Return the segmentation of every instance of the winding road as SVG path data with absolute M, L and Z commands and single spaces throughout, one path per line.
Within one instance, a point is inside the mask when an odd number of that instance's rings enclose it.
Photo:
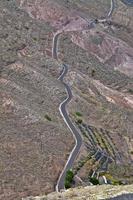
M 110 9 L 107 15 L 107 16 L 109 19 L 112 15 L 115 8 L 115 0 L 111 0 L 111 4 Z
M 73 135 L 73 136 L 75 140 L 75 145 L 71 152 L 67 161 L 58 179 L 56 186 L 56 190 L 58 193 L 61 189 L 65 189 L 64 185 L 66 174 L 67 171 L 72 168 L 74 162 L 76 158 L 77 157 L 82 144 L 82 138 L 79 132 L 71 120 L 66 109 L 67 104 L 71 101 L 72 97 L 72 92 L 70 86 L 66 83 L 64 82 L 64 78 L 68 71 L 68 67 L 66 64 L 62 64 L 62 69 L 63 67 L 61 74 L 58 79 L 59 80 L 61 81 L 65 88 L 67 95 L 66 99 L 60 104 L 59 109 L 61 115 L 63 119 Z M 58 39 L 61 33 L 62 32 L 58 32 L 54 35 L 53 40 L 52 53 L 52 57 L 57 60 L 58 60 L 58 54 L 57 56 L 58 48 Z M 109 11 L 108 15 L 105 19 L 110 18 L 114 9 L 114 0 L 111 0 L 111 7 Z M 88 25 L 88 29 L 92 29 L 97 22 L 95 21 L 97 20 L 93 21 Z
M 61 81 L 65 88 L 66 89 L 67 97 L 60 105 L 59 108 L 60 114 L 62 115 L 63 119 L 72 133 L 75 140 L 75 145 L 71 153 L 70 154 L 66 164 L 59 177 L 57 182 L 56 189 L 57 192 L 64 188 L 64 184 L 66 173 L 69 169 L 71 169 L 75 159 L 77 156 L 79 152 L 80 148 L 82 144 L 82 138 L 76 127 L 74 125 L 70 119 L 66 110 L 66 105 L 71 101 L 72 97 L 72 93 L 70 88 L 63 80 L 64 76 L 66 75 L 68 70 L 68 66 L 64 64 L 63 65 L 63 69 L 62 73 L 58 79 Z
M 111 1 L 110 9 L 105 17 L 101 19 L 98 19 L 98 23 L 102 23 L 106 22 L 111 18 L 115 8 L 115 0 L 111 0 L 110 3 Z
M 63 80 L 68 71 L 68 67 L 66 64 L 62 64 L 62 70 L 61 74 L 58 79 L 59 80 L 61 81 L 65 88 L 67 94 L 67 98 L 59 105 L 59 110 L 62 117 L 68 127 L 72 133 L 75 140 L 75 145 L 71 152 L 67 161 L 58 179 L 56 186 L 56 190 L 58 193 L 61 189 L 65 189 L 64 186 L 64 185 L 66 174 L 67 171 L 72 168 L 74 161 L 76 158 L 79 152 L 80 148 L 82 144 L 82 138 L 79 132 L 69 117 L 68 113 L 66 109 L 67 104 L 71 101 L 72 97 L 72 92 L 70 86 L 63 81 L 65 80 Z M 58 59 L 57 51 L 58 47 L 58 38 L 60 34 L 59 32 L 58 35 L 57 33 L 53 39 L 53 44 L 52 55 L 54 59 Z

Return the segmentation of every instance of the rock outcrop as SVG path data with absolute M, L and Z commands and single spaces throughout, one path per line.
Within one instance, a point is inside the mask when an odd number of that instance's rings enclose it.
M 72 189 L 59 193 L 52 193 L 46 196 L 34 197 L 29 197 L 22 200 L 98 200 L 103 199 L 103 200 L 115 197 L 117 197 L 121 196 L 121 200 L 125 198 L 122 198 L 122 196 L 125 197 L 126 197 L 124 194 L 132 193 L 132 195 L 129 195 L 130 199 L 128 200 L 131 200 L 131 196 L 133 199 L 133 185 L 121 186 L 112 186 L 107 185 L 103 186 L 91 186 L 83 188 L 78 188 Z M 128 195 L 127 196 L 128 198 Z

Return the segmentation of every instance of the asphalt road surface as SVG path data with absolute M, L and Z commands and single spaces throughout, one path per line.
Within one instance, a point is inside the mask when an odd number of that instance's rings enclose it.
M 120 0 L 128 6 L 133 6 L 133 0 Z
M 72 97 L 72 94 L 70 86 L 66 84 L 63 80 L 68 71 L 68 66 L 64 64 L 63 65 L 63 69 L 62 73 L 59 77 L 58 79 L 61 81 L 65 88 L 66 89 L 67 97 L 60 105 L 59 108 L 60 114 L 62 115 L 63 119 L 72 133 L 75 139 L 75 145 L 71 153 L 70 154 L 66 164 L 59 177 L 57 182 L 56 189 L 57 192 L 61 190 L 61 189 L 65 189 L 64 186 L 64 185 L 66 174 L 67 171 L 72 168 L 74 162 L 79 152 L 80 148 L 82 144 L 82 138 L 79 132 L 70 119 L 66 109 L 67 104 L 71 101 Z
M 76 127 L 74 125 L 69 117 L 68 113 L 66 109 L 67 104 L 71 101 L 72 97 L 72 92 L 70 86 L 63 81 L 65 80 L 63 80 L 68 71 L 68 67 L 66 64 L 62 64 L 62 69 L 63 67 L 61 74 L 58 79 L 59 80 L 61 81 L 65 88 L 67 95 L 66 99 L 60 104 L 59 109 L 60 113 L 63 118 L 63 119 L 72 133 L 75 140 L 75 145 L 70 154 L 66 164 L 63 169 L 58 179 L 56 186 L 56 190 L 58 193 L 61 189 L 65 189 L 64 185 L 66 174 L 67 171 L 72 168 L 74 161 L 76 158 L 79 152 L 80 148 L 82 144 L 82 138 Z M 58 49 L 58 40 L 60 33 L 59 33 L 55 35 L 53 39 L 53 44 L 52 55 L 54 59 L 58 59 L 57 51 Z
M 133 194 L 122 194 L 124 195 L 120 195 L 120 196 L 108 199 L 105 200 L 133 200 Z

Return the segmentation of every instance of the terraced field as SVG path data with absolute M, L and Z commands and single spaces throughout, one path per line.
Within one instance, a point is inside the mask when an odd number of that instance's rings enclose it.
M 85 157 L 90 156 L 91 150 L 94 154 L 98 150 L 107 154 L 101 158 L 100 165 L 96 167 L 96 169 L 100 171 L 104 171 L 108 170 L 113 172 L 114 176 L 116 176 L 116 173 L 114 173 L 114 168 L 108 167 L 109 166 L 114 166 L 118 169 L 123 166 L 121 176 L 122 180 L 131 181 L 129 177 L 124 177 L 124 169 L 128 171 L 128 167 L 132 165 L 131 151 L 125 139 L 131 137 L 132 133 L 132 109 L 127 106 L 126 102 L 122 102 L 122 97 L 118 98 L 117 93 L 122 93 L 125 95 L 131 95 L 131 89 L 133 86 L 133 79 L 123 74 L 118 71 L 116 71 L 111 67 L 105 64 L 100 63 L 96 58 L 84 50 L 77 46 L 71 42 L 71 36 L 61 36 L 60 44 L 59 48 L 60 54 L 60 58 L 62 58 L 64 62 L 69 63 L 69 70 L 68 75 L 66 78 L 67 83 L 71 86 L 73 93 L 73 99 L 69 105 L 68 108 L 73 121 L 77 121 L 82 122 L 80 125 L 80 129 L 84 138 L 85 145 L 87 149 Z M 83 159 L 83 161 L 81 157 L 81 163 L 77 164 L 78 171 L 78 175 L 82 178 L 88 177 L 88 171 L 95 171 L 95 164 L 93 162 L 89 164 L 90 161 L 84 161 L 84 157 L 81 152 Z M 75 116 L 75 112 L 80 112 L 82 116 Z M 115 91 L 115 93 L 111 95 L 110 91 Z M 89 165 L 93 167 L 88 168 Z M 106 94 L 104 92 L 108 90 Z M 126 162 L 126 165 L 122 164 Z
M 85 145 L 88 150 L 88 156 L 87 158 L 96 160 L 94 161 L 97 162 L 98 162 L 97 170 L 102 171 L 107 171 L 108 167 L 108 163 L 114 161 L 116 152 L 114 145 L 110 144 L 110 141 L 107 141 L 107 139 L 105 139 L 105 137 L 100 134 L 100 129 L 99 132 L 96 128 L 88 126 L 85 124 L 81 124 L 77 126 L 79 127 L 79 128 L 84 137 Z
M 92 126 L 88 126 L 87 124 L 83 123 L 78 123 L 77 121 L 77 125 L 83 137 L 86 150 L 86 156 L 81 156 L 81 157 L 75 165 L 74 169 L 74 173 L 81 177 L 82 181 L 84 181 L 87 185 L 91 183 L 87 181 L 91 178 L 97 177 L 96 178 L 102 177 L 102 175 L 107 173 L 107 174 L 112 172 L 110 171 L 109 173 L 109 167 L 114 163 L 118 163 L 116 162 L 123 164 L 123 160 L 121 156 L 121 154 L 118 149 L 110 135 L 111 135 L 109 132 L 101 128 L 96 128 Z M 118 180 L 114 178 L 111 179 L 118 184 Z M 111 178 L 107 175 L 109 183 Z

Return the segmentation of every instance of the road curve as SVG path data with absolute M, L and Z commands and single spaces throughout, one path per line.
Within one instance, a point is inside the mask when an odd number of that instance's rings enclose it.
M 115 0 L 111 0 L 111 6 L 109 11 L 107 15 L 107 16 L 109 19 L 112 15 L 114 11 L 115 7 Z
M 58 32 L 53 36 L 53 40 L 52 51 L 52 57 L 57 60 L 58 60 L 58 54 L 57 56 L 58 46 L 58 39 L 61 33 L 59 32 L 58 34 Z M 61 75 L 62 77 L 62 74 Z M 59 78 L 58 77 L 58 79 L 59 79 Z
M 72 94 L 70 86 L 63 81 L 65 80 L 63 80 L 68 71 L 68 66 L 64 64 L 62 64 L 63 69 L 61 74 L 58 79 L 59 80 L 61 81 L 65 88 L 67 95 L 66 99 L 59 105 L 59 109 L 60 113 L 63 118 L 63 119 L 68 127 L 72 133 L 75 140 L 75 145 L 71 152 L 67 161 L 58 179 L 56 186 L 56 190 L 58 193 L 61 189 L 65 189 L 64 185 L 66 174 L 67 171 L 72 168 L 74 162 L 79 152 L 80 148 L 82 144 L 82 138 L 76 127 L 74 125 L 69 117 L 68 113 L 66 109 L 67 104 L 71 101 L 72 97 Z M 60 34 L 59 32 L 58 35 L 57 33 L 53 39 L 53 45 L 52 54 L 53 58 L 57 59 L 58 58 L 57 53 L 58 44 L 57 46 L 58 40 L 58 38 Z
M 98 23 L 102 23 L 106 22 L 112 17 L 115 7 L 115 0 L 111 0 L 110 3 L 111 1 L 110 9 L 107 14 L 106 16 L 105 14 L 105 17 L 101 19 L 97 19 L 98 21 Z

